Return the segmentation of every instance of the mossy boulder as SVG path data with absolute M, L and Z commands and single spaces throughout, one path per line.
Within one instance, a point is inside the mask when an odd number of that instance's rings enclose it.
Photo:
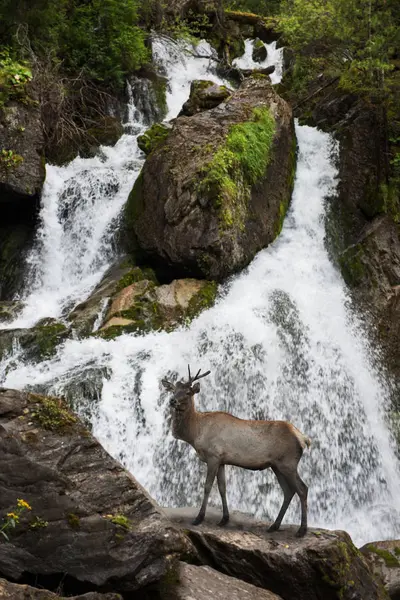
M 147 597 L 146 588 L 151 587 L 155 598 L 160 598 L 157 589 L 168 572 L 171 561 L 187 558 L 194 561 L 196 554 L 189 540 L 170 523 L 135 478 L 107 453 L 62 400 L 11 390 L 0 389 L 0 468 L 2 475 L 0 502 L 0 512 L 2 516 L 14 510 L 19 498 L 30 504 L 31 510 L 25 511 L 15 529 L 8 530 L 9 540 L 0 542 L 0 573 L 18 583 L 29 580 L 63 591 L 64 596 L 72 596 L 81 591 L 111 590 L 123 594 L 124 598 Z M 37 526 L 38 519 L 46 525 Z
M 267 49 L 265 46 L 264 42 L 257 38 L 254 43 L 252 55 L 253 60 L 256 62 L 264 62 L 267 58 Z
M 171 128 L 169 124 L 161 123 L 155 123 L 142 135 L 138 136 L 137 141 L 139 147 L 147 156 L 162 143 L 168 135 Z
M 288 104 L 279 97 L 266 77 L 249 77 L 232 95 L 216 107 L 192 116 L 176 118 L 168 136 L 148 157 L 128 199 L 125 212 L 126 229 L 148 263 L 155 267 L 160 266 L 174 275 L 220 280 L 247 265 L 257 252 L 275 239 L 282 217 L 282 207 L 287 208 L 292 193 L 294 164 L 296 157 L 292 150 L 295 138 L 292 113 Z
M 26 360 L 36 362 L 50 358 L 54 355 L 58 346 L 69 337 L 70 332 L 68 328 L 63 324 L 54 319 L 44 319 L 34 327 L 29 329 L 9 329 L 0 331 L 0 359 L 11 352 L 15 341 L 17 341 L 24 353 Z
M 363 546 L 360 550 L 365 557 L 371 568 L 378 578 L 382 579 L 389 596 L 393 600 L 398 600 L 400 597 L 400 540 L 387 540 L 369 543 Z
M 196 80 L 191 83 L 190 96 L 183 106 L 180 115 L 190 116 L 202 111 L 211 109 L 217 106 L 232 94 L 232 90 L 223 85 L 218 85 L 211 81 L 203 80 Z
M 349 535 L 343 531 L 332 531 L 310 528 L 306 536 L 299 538 L 295 537 L 296 528 L 292 526 L 283 526 L 277 533 L 268 533 L 268 523 L 256 520 L 239 512 L 232 513 L 229 524 L 223 528 L 214 525 L 219 518 L 219 509 L 208 509 L 207 518 L 201 526 L 193 526 L 191 522 L 196 513 L 194 508 L 169 509 L 164 510 L 172 522 L 187 534 L 197 549 L 205 564 L 218 565 L 218 569 L 225 574 L 245 581 L 260 588 L 267 589 L 287 600 L 389 600 L 381 580 L 373 573 L 363 555 L 354 545 Z
M 97 335 L 107 338 L 112 338 L 123 333 L 136 332 L 144 332 L 161 329 L 169 331 L 178 325 L 192 320 L 201 312 L 214 304 L 218 286 L 213 282 L 191 279 L 175 280 L 170 284 L 156 285 L 154 280 L 142 279 L 134 282 L 119 290 L 113 298 L 102 326 Z

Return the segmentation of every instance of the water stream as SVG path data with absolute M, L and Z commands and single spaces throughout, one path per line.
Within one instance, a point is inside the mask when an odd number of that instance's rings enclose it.
M 0 384 L 17 388 L 33 387 L 68 397 L 72 389 L 85 400 L 84 382 L 94 381 L 98 399 L 76 405 L 91 421 L 95 435 L 112 455 L 120 460 L 161 504 L 172 506 L 199 504 L 205 472 L 189 445 L 173 440 L 170 432 L 168 398 L 160 386 L 161 377 L 172 379 L 186 375 L 188 362 L 194 369 L 211 369 L 211 375 L 203 380 L 196 405 L 202 410 L 226 410 L 240 417 L 288 419 L 312 438 L 312 447 L 301 459 L 301 475 L 309 486 L 309 523 L 349 530 L 356 543 L 400 536 L 400 475 L 383 417 L 386 394 L 385 386 L 371 366 L 368 343 L 349 302 L 346 286 L 329 258 L 325 245 L 325 210 L 338 182 L 335 164 L 336 146 L 329 135 L 308 127 L 295 126 L 300 150 L 293 199 L 280 238 L 256 256 L 249 268 L 220 287 L 217 305 L 200 315 L 190 326 L 171 333 L 157 332 L 146 335 L 124 335 L 112 341 L 93 338 L 66 341 L 53 359 L 34 365 L 26 362 L 19 348 L 0 365 Z M 112 239 L 122 207 L 143 159 L 130 132 L 113 149 L 103 148 L 100 156 L 90 160 L 76 159 L 68 167 L 48 169 L 39 242 L 31 258 L 34 275 L 25 293 L 26 307 L 19 321 L 27 327 L 42 316 L 61 316 L 66 307 L 85 298 L 114 257 Z M 207 43 L 189 54 L 177 46 L 160 40 L 155 46 L 155 57 L 169 76 L 168 118 L 174 118 L 189 94 L 190 80 L 207 77 L 219 82 Z M 272 473 L 249 472 L 231 467 L 228 471 L 228 501 L 231 507 L 268 519 L 275 518 L 281 502 L 281 491 Z M 294 501 L 285 521 L 299 520 L 298 507 Z M 252 44 L 246 41 L 245 65 L 249 65 Z M 137 115 L 132 131 L 137 133 L 143 127 Z M 213 491 L 211 502 L 219 506 L 217 491 Z

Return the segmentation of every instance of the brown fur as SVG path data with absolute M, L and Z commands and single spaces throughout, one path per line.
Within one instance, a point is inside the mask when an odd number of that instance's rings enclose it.
M 173 399 L 172 428 L 173 436 L 188 443 L 194 448 L 200 459 L 207 464 L 207 476 L 202 506 L 194 523 L 198 525 L 204 518 L 209 494 L 216 475 L 223 506 L 222 526 L 230 519 L 226 501 L 225 478 L 225 465 L 232 465 L 251 470 L 263 470 L 271 467 L 278 479 L 284 493 L 284 501 L 278 517 L 271 527 L 271 531 L 277 530 L 294 494 L 298 493 L 301 503 L 302 512 L 301 525 L 297 535 L 304 535 L 307 529 L 307 487 L 297 474 L 297 466 L 305 448 L 310 446 L 310 439 L 289 422 L 283 421 L 255 420 L 244 420 L 225 412 L 198 412 L 195 407 L 193 395 L 201 389 L 198 383 L 192 387 L 193 382 L 172 384 L 163 379 L 164 386 L 174 393 Z

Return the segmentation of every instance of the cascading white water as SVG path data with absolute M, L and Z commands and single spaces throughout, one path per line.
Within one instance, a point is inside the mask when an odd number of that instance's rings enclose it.
M 273 65 L 275 66 L 275 70 L 270 76 L 272 84 L 276 84 L 280 82 L 282 78 L 283 64 L 283 48 L 276 48 L 276 41 L 269 44 L 264 44 L 267 51 L 267 56 L 265 60 L 261 62 L 255 62 L 252 57 L 254 48 L 255 41 L 251 39 L 247 39 L 245 42 L 245 51 L 243 56 L 234 60 L 233 65 L 241 69 L 255 69 L 253 68 L 262 69 Z
M 54 394 L 63 394 L 89 380 L 94 370 L 102 380 L 101 394 L 97 404 L 90 407 L 94 433 L 112 455 L 121 460 L 160 503 L 168 505 L 199 505 L 204 479 L 204 469 L 186 444 L 173 440 L 170 433 L 168 399 L 160 385 L 161 378 L 185 377 L 188 362 L 195 368 L 212 369 L 211 375 L 202 381 L 202 390 L 196 401 L 201 410 L 226 410 L 241 417 L 288 419 L 313 439 L 311 450 L 305 453 L 300 465 L 303 478 L 310 485 L 309 502 L 310 523 L 320 526 L 346 528 L 358 543 L 400 535 L 400 515 L 396 506 L 400 491 L 400 476 L 383 419 L 385 392 L 368 360 L 368 348 L 357 320 L 350 309 L 345 286 L 336 268 L 331 264 L 325 247 L 324 213 L 326 200 L 334 191 L 337 172 L 334 165 L 335 147 L 328 135 L 311 128 L 296 126 L 299 148 L 298 166 L 292 203 L 280 237 L 270 247 L 258 254 L 248 269 L 221 288 L 216 306 L 200 315 L 190 326 L 171 333 L 159 332 L 146 335 L 124 335 L 112 341 L 94 338 L 67 341 L 54 358 L 38 365 L 25 364 L 18 352 L 0 366 L 0 383 L 9 387 L 38 386 Z M 272 474 L 240 470 L 230 467 L 228 471 L 228 499 L 230 506 L 265 518 L 275 518 L 281 502 L 281 492 Z M 180 55 L 180 73 L 190 64 L 178 87 L 172 80 L 169 101 L 169 115 L 174 115 L 188 96 L 190 80 L 203 77 L 206 60 Z M 167 51 L 158 51 L 168 73 L 176 72 L 176 61 L 169 46 Z M 299 520 L 294 505 L 285 520 Z M 65 297 L 73 285 L 66 281 Z M 211 502 L 220 504 L 215 491 Z

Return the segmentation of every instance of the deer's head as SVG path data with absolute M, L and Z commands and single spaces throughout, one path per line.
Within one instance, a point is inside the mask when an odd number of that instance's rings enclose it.
M 199 379 L 208 375 L 210 371 L 201 374 L 201 368 L 194 377 L 191 376 L 190 367 L 188 364 L 188 371 L 189 377 L 187 382 L 178 382 L 174 384 L 165 379 L 162 380 L 162 383 L 167 390 L 173 393 L 173 396 L 170 402 L 170 406 L 176 410 L 185 410 L 194 395 L 200 391 L 200 385 L 198 382 Z

